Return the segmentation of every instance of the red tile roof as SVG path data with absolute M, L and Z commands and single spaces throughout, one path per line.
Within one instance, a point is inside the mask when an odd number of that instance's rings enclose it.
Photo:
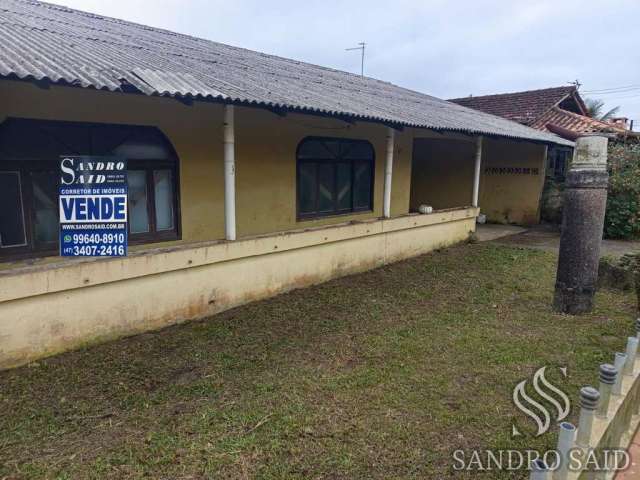
M 611 123 L 598 120 L 566 109 L 576 110 L 585 114 L 586 108 L 575 86 L 564 86 L 544 89 L 520 92 L 453 99 L 449 100 L 460 105 L 503 117 L 526 125 L 539 130 L 550 132 L 570 140 L 574 140 L 582 134 L 598 132 L 612 134 L 619 137 L 640 139 L 640 134 L 615 125 Z
M 612 133 L 620 135 L 637 135 L 636 131 L 635 133 L 615 125 L 589 117 L 564 110 L 558 107 L 553 107 L 531 125 L 535 129 L 551 131 L 558 134 L 560 128 L 577 134 L 599 132 L 608 133 Z
M 531 125 L 551 108 L 559 104 L 577 91 L 575 86 L 558 87 L 511 93 L 459 98 L 448 100 L 460 105 L 509 119 L 527 125 Z

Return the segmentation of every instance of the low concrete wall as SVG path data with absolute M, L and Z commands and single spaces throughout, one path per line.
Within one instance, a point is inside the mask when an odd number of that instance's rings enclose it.
M 599 452 L 604 450 L 627 449 L 631 443 L 632 439 L 640 424 L 640 359 L 636 358 L 634 362 L 634 369 L 632 375 L 624 375 L 621 395 L 612 395 L 606 418 L 595 417 L 592 429 L 591 439 L 589 443 L 590 449 Z M 613 479 L 617 471 L 596 472 L 586 471 L 571 471 L 566 480 L 603 480 Z
M 322 282 L 340 276 L 363 271 L 420 254 L 464 240 L 475 227 L 476 208 L 466 208 L 421 215 L 410 215 L 384 220 L 375 220 L 255 237 L 232 242 L 209 242 L 140 252 L 123 259 L 94 259 L 12 269 L 0 272 L 0 368 L 9 368 L 49 355 L 92 343 L 160 328 L 187 320 L 205 317 L 230 308 L 292 289 Z

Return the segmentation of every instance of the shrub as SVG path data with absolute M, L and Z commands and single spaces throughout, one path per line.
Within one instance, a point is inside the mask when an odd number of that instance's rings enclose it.
M 608 153 L 609 185 L 604 231 L 606 238 L 627 239 L 640 238 L 640 145 L 610 144 Z

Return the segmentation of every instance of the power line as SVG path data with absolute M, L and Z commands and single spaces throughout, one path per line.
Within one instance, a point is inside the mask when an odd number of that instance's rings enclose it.
M 640 86 L 639 88 L 635 88 L 623 90 L 607 92 L 580 92 L 588 95 L 603 96 L 607 96 L 625 94 L 632 94 L 636 93 L 640 90 Z
M 640 89 L 640 84 L 636 84 L 632 85 L 622 86 L 617 87 L 613 87 L 600 89 L 585 90 L 580 93 L 607 93 L 609 92 L 614 93 L 618 93 L 626 91 L 630 91 Z
M 610 98 L 600 98 L 600 100 L 609 102 L 626 99 L 636 98 L 640 97 L 640 94 L 633 94 L 631 95 L 627 95 L 618 97 Z M 596 95 L 592 98 L 596 98 L 600 97 L 600 95 Z

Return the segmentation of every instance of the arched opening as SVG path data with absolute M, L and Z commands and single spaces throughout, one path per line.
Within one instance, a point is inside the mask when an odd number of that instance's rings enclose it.
M 297 216 L 299 220 L 373 210 L 373 193 L 375 166 L 375 154 L 373 146 L 368 141 L 341 138 L 307 137 L 300 142 L 297 151 Z
M 118 155 L 127 159 L 129 184 L 129 235 L 131 244 L 174 240 L 180 237 L 178 158 L 169 141 L 156 127 L 51 121 L 9 118 L 0 127 L 0 203 L 0 256 L 12 258 L 23 256 L 41 256 L 57 254 L 59 230 L 58 202 L 59 162 L 61 156 L 75 155 L 108 156 Z

